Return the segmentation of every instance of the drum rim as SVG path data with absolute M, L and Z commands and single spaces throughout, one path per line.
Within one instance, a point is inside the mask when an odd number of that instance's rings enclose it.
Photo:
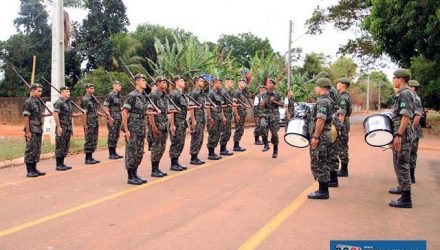
M 389 132 L 388 130 L 382 129 L 377 129 L 373 130 L 368 132 L 370 133 L 365 134 L 364 139 L 365 142 L 369 145 L 373 147 L 382 147 L 388 145 L 393 141 L 394 137 L 391 138 L 393 138 L 389 143 L 382 145 L 373 145 L 369 143 L 366 139 L 368 135 L 374 132 L 380 131 L 384 131 Z M 393 134 L 391 133 L 390 133 L 391 135 Z
M 371 117 L 376 116 L 382 116 L 387 118 L 387 120 L 388 118 L 391 123 L 392 121 L 392 119 L 388 116 L 384 114 L 373 114 L 371 115 L 370 115 L 364 119 L 363 124 L 363 128 L 365 128 L 365 124 L 367 120 Z
M 309 146 L 310 144 L 310 143 L 309 139 L 305 136 L 301 134 L 295 133 L 288 133 L 284 135 L 284 141 L 289 145 L 293 147 L 300 148 L 305 148 Z M 293 145 L 290 143 L 286 141 L 286 136 L 290 134 L 298 135 L 300 136 L 306 139 L 307 139 L 308 143 L 306 146 L 302 147 L 294 145 Z

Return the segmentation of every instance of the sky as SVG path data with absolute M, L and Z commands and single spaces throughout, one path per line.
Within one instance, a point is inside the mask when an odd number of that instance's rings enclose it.
M 314 36 L 305 34 L 306 30 L 304 23 L 312 14 L 317 5 L 325 7 L 335 4 L 338 0 L 272 0 L 268 1 L 256 0 L 161 0 L 124 0 L 127 10 L 127 15 L 130 22 L 129 31 L 134 30 L 139 24 L 144 23 L 158 24 L 167 27 L 175 28 L 179 27 L 194 34 L 202 41 L 216 42 L 222 34 L 236 34 L 250 32 L 261 38 L 268 38 L 273 48 L 281 54 L 285 54 L 288 49 L 289 19 L 294 23 L 292 38 L 293 42 L 292 47 L 301 47 L 304 53 L 317 52 L 336 58 L 339 46 L 345 43 L 350 38 L 354 38 L 356 34 L 350 31 L 346 32 L 338 31 L 332 26 L 327 26 L 323 34 Z M 5 40 L 16 32 L 13 21 L 17 16 L 20 0 L 15 0 L 2 1 L 0 12 L 0 22 L 3 26 L 0 30 L 0 40 Z M 71 19 L 80 22 L 87 14 L 87 10 L 68 9 Z M 385 69 L 388 76 L 394 67 L 391 65 L 390 69 Z

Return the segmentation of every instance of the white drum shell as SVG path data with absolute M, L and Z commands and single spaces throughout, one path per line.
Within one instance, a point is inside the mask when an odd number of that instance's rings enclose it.
M 287 123 L 286 129 L 286 133 L 284 137 L 285 142 L 291 146 L 301 148 L 307 147 L 309 144 L 309 140 L 310 138 L 307 127 L 307 120 L 303 118 L 295 118 L 291 120 Z
M 371 146 L 378 147 L 384 146 L 390 144 L 393 140 L 393 129 L 392 122 L 391 118 L 387 115 L 380 114 L 376 114 L 370 116 L 365 119 L 363 124 L 364 126 L 365 140 L 367 144 Z

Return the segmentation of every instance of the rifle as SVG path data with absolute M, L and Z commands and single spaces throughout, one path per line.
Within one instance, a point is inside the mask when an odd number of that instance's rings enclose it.
M 91 95 L 91 96 L 94 101 L 104 113 L 107 117 L 107 118 L 112 116 L 110 116 L 110 115 L 102 106 L 94 95 Z M 85 85 L 81 79 L 76 75 L 74 76 L 80 81 L 83 86 L 85 86 Z
M 44 77 L 40 78 L 42 79 L 48 84 L 56 91 L 60 94 L 61 94 L 60 90 L 59 90 L 54 86 L 46 79 Z M 83 113 L 85 113 L 87 112 L 80 107 L 74 102 L 70 99 L 67 100 L 70 102 L 78 109 Z
M 13 70 L 18 76 L 21 80 L 22 81 L 23 81 L 28 88 L 31 89 L 31 85 L 22 77 L 16 69 L 14 65 L 12 68 Z M 45 104 L 41 98 L 36 99 L 41 103 L 50 114 L 53 115 L 53 113 Z
M 112 82 L 113 82 L 113 80 L 108 71 L 106 69 L 105 71 L 106 75 L 107 75 Z
M 199 106 L 199 108 L 202 107 L 202 104 L 201 104 L 194 99 L 187 93 L 182 91 L 184 96 L 188 98 L 191 101 L 197 106 Z M 176 87 L 174 83 L 171 81 L 167 79 L 167 83 L 168 82 L 175 87 Z
M 202 90 L 202 94 L 206 97 L 208 101 L 211 105 L 212 107 L 216 108 L 217 106 L 209 97 L 206 93 L 206 92 Z M 211 86 L 212 88 L 212 83 L 202 77 L 203 80 L 207 82 L 208 82 L 210 88 Z
M 151 105 L 158 113 L 159 114 L 161 113 L 160 109 L 155 105 L 151 99 L 146 91 L 144 89 L 143 94 L 144 96 Z M 128 67 L 120 57 L 119 58 L 123 65 L 126 69 L 130 76 L 134 79 L 134 75 L 133 74 Z M 136 87 L 134 82 L 132 81 L 130 81 L 133 87 Z M 146 82 L 149 87 L 151 88 L 151 86 Z

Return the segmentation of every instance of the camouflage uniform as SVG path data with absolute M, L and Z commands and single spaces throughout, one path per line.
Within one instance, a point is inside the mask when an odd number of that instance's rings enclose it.
M 168 119 L 167 115 L 168 107 L 169 103 L 165 93 L 159 89 L 157 89 L 156 92 L 152 93 L 150 97 L 153 103 L 159 108 L 161 112 L 159 115 L 155 115 L 154 118 L 155 124 L 158 129 L 158 135 L 154 138 L 151 151 L 151 162 L 160 162 L 161 159 L 165 150 L 167 138 L 168 138 Z
M 325 120 L 324 127 L 320 135 L 317 148 L 313 150 L 310 145 L 311 170 L 315 180 L 322 182 L 328 182 L 330 178 L 329 160 L 330 156 L 330 147 L 332 147 L 330 140 L 330 131 L 332 118 L 333 102 L 328 94 L 320 96 L 317 101 L 313 108 L 310 121 L 309 128 L 309 132 L 312 137 L 315 131 L 315 127 L 317 118 L 323 119 Z
M 332 110 L 330 111 L 332 116 L 333 116 L 333 123 L 335 126 L 337 130 L 337 134 L 336 139 L 331 145 L 329 154 L 330 156 L 330 171 L 338 171 L 339 167 L 339 155 L 340 151 L 339 146 L 340 145 L 339 140 L 339 135 L 341 131 L 341 129 L 335 115 L 339 109 L 339 105 L 341 101 L 341 96 L 333 85 L 331 85 L 329 89 L 329 98 L 331 99 L 332 103 Z
M 348 92 L 345 91 L 341 93 L 341 99 L 338 111 L 337 113 L 345 116 L 345 119 L 341 126 L 340 132 L 338 138 L 339 158 L 341 162 L 341 165 L 346 165 L 349 163 L 348 144 L 349 140 L 350 122 L 350 118 L 352 111 L 352 101 L 350 96 Z
M 260 100 L 260 96 L 259 93 L 256 97 L 255 95 L 254 101 L 253 112 L 255 120 L 254 136 L 256 139 L 257 142 L 258 137 L 262 135 L 261 127 L 260 110 L 259 104 Z
M 210 113 L 212 118 L 214 122 L 212 127 L 211 128 L 208 122 L 208 141 L 207 145 L 208 149 L 210 148 L 214 148 L 217 146 L 220 139 L 220 131 L 222 124 L 222 110 L 221 106 L 224 105 L 224 101 L 223 97 L 218 93 L 220 92 L 213 89 L 211 89 L 209 93 L 209 97 L 217 106 L 216 108 L 212 107 Z
M 295 105 L 295 101 L 294 101 L 293 97 L 286 97 L 285 104 L 286 108 L 287 106 L 287 111 L 290 115 L 290 119 L 293 119 L 295 114 L 295 108 L 294 110 Z M 286 114 L 286 118 L 287 120 L 287 116 Z
M 417 154 L 419 142 L 419 138 L 423 138 L 423 134 L 422 129 L 420 123 L 416 126 L 414 133 L 415 132 L 413 141 L 411 145 L 412 145 L 410 153 L 410 170 L 414 172 L 415 167 L 416 169 Z M 423 109 L 420 97 L 415 93 L 414 92 L 415 100 L 415 106 L 414 117 L 417 116 L 422 116 L 423 110 Z
M 279 107 L 277 104 L 271 102 L 270 99 L 273 95 L 277 101 L 281 101 L 281 95 L 275 91 L 271 92 L 267 91 L 265 93 L 261 94 L 260 98 L 260 102 L 264 101 L 265 105 L 262 108 L 260 104 L 260 111 L 261 119 L 260 123 L 262 128 L 262 137 L 267 139 L 269 130 L 270 130 L 271 134 L 271 143 L 274 145 L 278 145 L 279 141 L 278 132 L 280 127 L 279 122 L 280 118 Z
M 43 125 L 42 120 L 42 105 L 40 101 L 34 97 L 30 96 L 24 103 L 23 110 L 23 116 L 29 116 L 29 125 L 31 132 L 32 136 L 30 141 L 25 140 L 26 145 L 25 148 L 25 153 L 24 162 L 27 164 L 36 164 L 40 160 L 42 137 L 43 130 L 42 125 Z
M 191 93 L 191 97 L 203 106 L 202 108 L 196 109 L 194 111 L 195 118 L 197 123 L 195 130 L 191 130 L 191 137 L 190 154 L 192 155 L 196 155 L 199 153 L 203 143 L 204 134 L 204 130 L 206 122 L 205 115 L 205 110 L 204 110 L 206 102 L 206 98 L 202 92 L 203 90 L 195 88 Z
M 56 148 L 55 152 L 56 158 L 64 158 L 67 156 L 69 149 L 70 141 L 72 134 L 72 119 L 73 107 L 70 100 L 60 97 L 54 104 L 54 112 L 58 112 L 59 122 L 63 131 L 60 137 L 56 132 Z
M 234 118 L 232 107 L 228 106 L 223 109 L 224 115 L 226 118 L 226 124 L 221 125 L 220 144 L 221 146 L 225 146 L 229 140 L 231 136 L 231 131 L 232 121 Z M 231 101 L 233 100 L 232 93 L 230 89 L 224 88 L 221 91 L 222 95 Z M 224 103 L 228 103 L 229 105 L 229 103 L 224 97 Z
M 117 147 L 117 144 L 120 136 L 120 132 L 122 124 L 122 119 L 121 110 L 123 103 L 122 98 L 120 94 L 113 91 L 107 95 L 103 104 L 103 105 L 109 108 L 110 114 L 113 119 L 113 126 L 108 125 L 107 123 L 108 131 L 108 146 L 109 148 L 113 148 Z
M 87 111 L 87 130 L 84 147 L 84 152 L 87 153 L 92 153 L 96 150 L 98 138 L 99 130 L 98 115 L 97 110 L 98 106 L 96 102 L 93 97 L 87 94 L 82 98 L 81 103 L 81 108 Z
M 147 101 L 144 95 L 136 90 L 134 90 L 127 95 L 123 108 L 128 110 L 128 120 L 127 122 L 128 130 L 130 133 L 130 138 L 128 142 L 126 139 L 125 156 L 125 165 L 126 169 L 137 169 L 142 161 L 144 153 L 144 143 L 146 131 L 145 124 L 145 114 L 147 110 Z
M 233 138 L 234 142 L 239 142 L 241 139 L 244 133 L 246 115 L 247 115 L 246 107 L 243 105 L 241 105 L 237 107 L 237 111 L 240 118 L 239 123 L 235 122 L 235 129 L 234 136 Z M 243 103 L 247 103 L 247 99 L 245 91 L 240 89 L 237 89 L 233 94 L 234 98 L 238 100 L 238 99 L 242 101 Z
M 188 126 L 186 119 L 188 106 L 188 101 L 183 92 L 177 89 L 175 89 L 170 96 L 171 100 L 180 108 L 180 112 L 174 113 L 174 124 L 176 128 L 175 134 L 173 136 L 170 130 L 171 145 L 169 151 L 170 158 L 179 158 L 182 151 L 184 147 L 186 134 L 186 130 Z
M 410 158 L 411 144 L 414 132 L 412 127 L 410 123 L 409 123 L 403 134 L 401 138 L 401 148 L 399 152 L 393 148 L 393 162 L 394 168 L 400 189 L 403 191 L 407 191 L 411 190 L 410 169 Z M 413 92 L 408 88 L 410 87 L 404 86 L 397 94 L 394 102 L 393 109 L 393 118 L 394 134 L 396 135 L 398 131 L 402 117 L 406 116 L 412 119 L 414 115 L 414 103 L 415 97 Z

